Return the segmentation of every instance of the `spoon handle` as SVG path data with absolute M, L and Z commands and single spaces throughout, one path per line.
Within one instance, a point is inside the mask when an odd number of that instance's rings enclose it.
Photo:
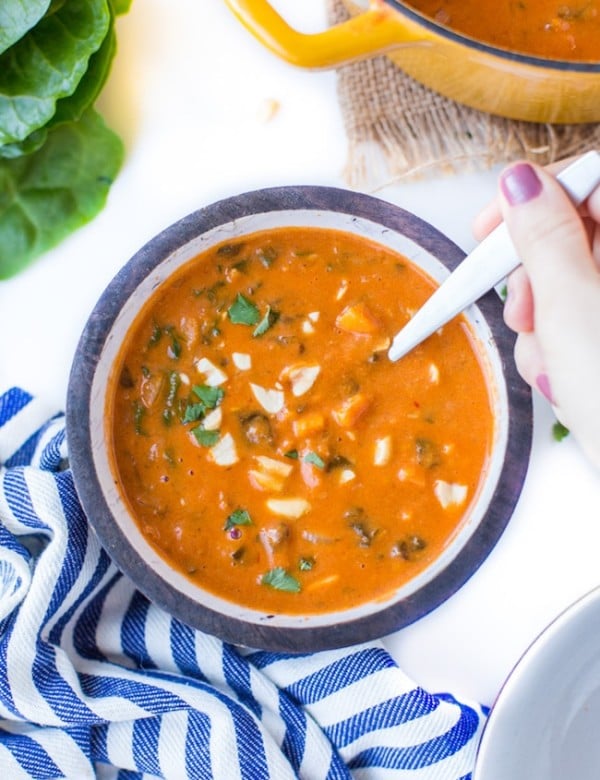
M 520 261 L 505 224 L 501 223 L 471 252 L 432 295 L 394 339 L 388 353 L 390 360 L 397 361 L 442 326 L 490 290 L 519 265 Z M 556 177 L 576 206 L 582 203 L 600 183 L 600 152 L 592 151 L 585 154 L 563 170 Z

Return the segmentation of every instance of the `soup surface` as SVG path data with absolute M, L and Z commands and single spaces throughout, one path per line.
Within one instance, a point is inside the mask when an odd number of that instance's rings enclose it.
M 121 491 L 147 540 L 182 574 L 220 597 L 269 613 L 308 614 L 349 608 L 385 596 L 416 575 L 445 548 L 476 494 L 491 448 L 493 429 L 490 394 L 466 321 L 457 318 L 396 364 L 386 358 L 391 337 L 429 296 L 436 284 L 400 255 L 352 234 L 321 229 L 286 228 L 263 232 L 212 248 L 181 269 L 172 281 L 158 289 L 136 321 L 121 352 L 111 394 L 113 458 Z
M 465 0 L 409 0 L 407 4 L 441 24 L 474 38 L 508 50 L 561 60 L 600 61 L 600 0 L 575 0 L 571 2 L 555 0 Z

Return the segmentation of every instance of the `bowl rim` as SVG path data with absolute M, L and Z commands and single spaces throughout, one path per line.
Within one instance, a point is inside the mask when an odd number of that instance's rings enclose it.
M 406 237 L 434 257 L 450 271 L 464 258 L 464 251 L 427 222 L 400 207 L 373 196 L 332 187 L 303 185 L 266 188 L 235 195 L 193 212 L 161 231 L 133 255 L 104 290 L 86 323 L 75 352 L 67 389 L 66 424 L 70 461 L 75 487 L 85 512 L 100 541 L 118 567 L 133 580 L 137 588 L 153 602 L 187 624 L 234 643 L 267 650 L 298 652 L 330 649 L 382 637 L 426 615 L 454 594 L 476 571 L 499 540 L 516 506 L 527 470 L 532 439 L 532 409 L 530 388 L 519 378 L 512 357 L 515 336 L 503 324 L 501 298 L 491 291 L 477 305 L 492 335 L 506 385 L 508 422 L 506 449 L 495 489 L 481 520 L 463 547 L 437 576 L 415 592 L 381 610 L 348 621 L 338 612 L 336 622 L 325 625 L 276 626 L 266 614 L 262 623 L 251 623 L 219 612 L 169 588 L 128 543 L 111 513 L 95 472 L 90 430 L 92 393 L 95 370 L 111 328 L 123 305 L 141 284 L 167 258 L 203 233 L 256 213 L 303 211 L 332 212 L 368 221 Z
M 588 729 L 595 723 L 588 707 L 589 696 L 598 694 L 600 613 L 600 587 L 596 586 L 578 597 L 563 609 L 539 632 L 522 654 L 506 678 L 493 704 L 477 750 L 473 780 L 526 777 L 535 780 L 548 779 L 550 768 L 556 766 L 556 758 L 564 753 L 565 727 L 575 716 L 587 713 Z

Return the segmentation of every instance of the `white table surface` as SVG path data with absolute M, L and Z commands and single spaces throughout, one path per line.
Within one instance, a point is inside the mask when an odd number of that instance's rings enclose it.
M 249 36 L 220 0 L 133 0 L 132 10 L 118 22 L 119 53 L 102 98 L 103 115 L 126 141 L 127 157 L 102 214 L 13 279 L 0 283 L 0 384 L 16 384 L 64 409 L 69 368 L 80 332 L 99 295 L 115 273 L 146 240 L 187 213 L 223 197 L 266 186 L 307 183 L 345 187 L 346 138 L 337 100 L 335 73 L 300 71 L 276 59 Z M 552 440 L 553 411 L 537 396 L 534 407 L 534 443 L 530 468 L 521 499 L 505 533 L 482 567 L 459 592 L 428 616 L 384 640 L 406 673 L 433 692 L 448 691 L 491 705 L 509 671 L 532 640 L 560 611 L 600 582 L 600 476 L 589 467 L 570 438 L 559 444 Z M 384 187 L 375 194 L 423 217 L 468 251 L 474 244 L 470 229 L 473 216 L 494 194 L 497 170 Z M 310 33 L 326 27 L 324 0 L 278 0 L 273 3 L 299 29 Z M 271 99 L 280 102 L 279 112 L 265 123 L 264 108 Z

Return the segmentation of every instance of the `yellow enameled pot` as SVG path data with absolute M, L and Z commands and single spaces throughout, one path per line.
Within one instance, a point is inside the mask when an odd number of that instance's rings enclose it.
M 348 21 L 319 33 L 305 34 L 293 29 L 271 5 L 268 0 L 225 0 L 228 6 L 255 37 L 281 58 L 300 67 L 326 69 L 385 53 L 405 72 L 426 86 L 452 99 L 482 111 L 511 118 L 538 122 L 561 123 L 600 122 L 600 61 L 582 63 L 551 60 L 505 51 L 454 32 L 412 10 L 397 0 L 344 0 L 352 16 Z

